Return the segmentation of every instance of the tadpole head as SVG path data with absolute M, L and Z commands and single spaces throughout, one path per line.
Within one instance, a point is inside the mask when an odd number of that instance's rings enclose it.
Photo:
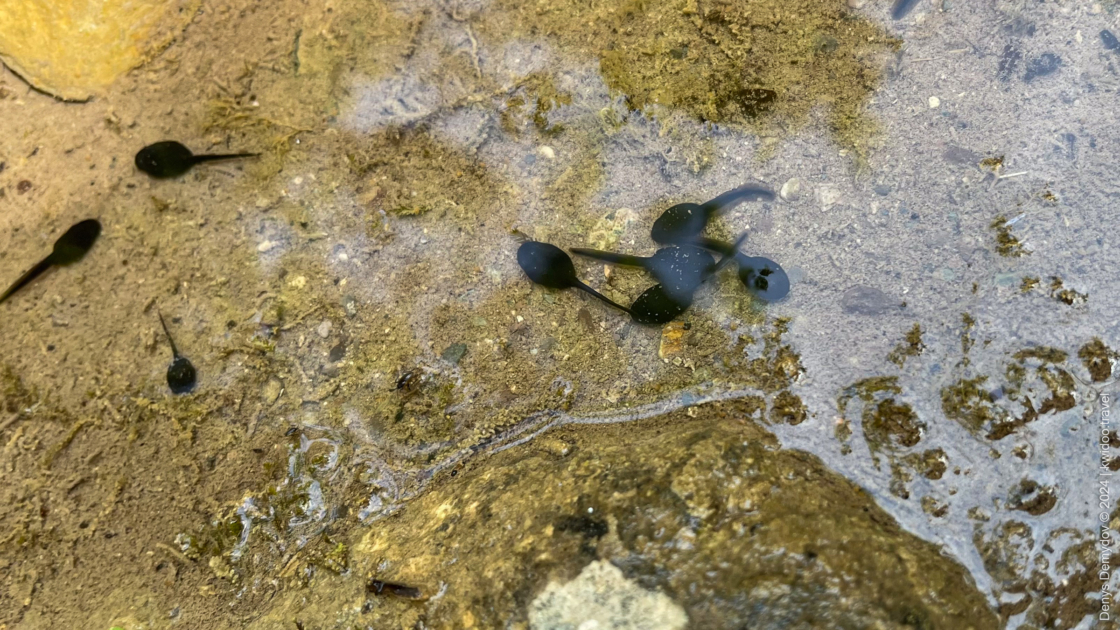
M 197 375 L 194 366 L 187 358 L 180 356 L 176 356 L 168 368 L 167 373 L 167 381 L 172 393 L 178 395 L 188 393 L 193 390 L 196 384 Z
M 568 254 L 556 246 L 546 243 L 534 241 L 529 241 L 522 244 L 518 250 L 517 257 L 519 265 L 532 282 L 546 287 L 560 289 L 576 286 L 578 280 L 572 259 Z
M 750 292 L 761 300 L 768 302 L 774 302 L 783 298 L 788 294 L 790 287 L 788 276 L 781 266 L 775 262 L 762 257 L 739 257 L 739 276 L 741 281 Z
M 658 217 L 651 230 L 651 238 L 656 242 L 662 245 L 689 242 L 703 232 L 709 220 L 710 212 L 697 203 L 682 203 L 670 207 Z
M 75 263 L 86 255 L 101 233 L 101 223 L 95 219 L 88 219 L 75 224 L 64 233 L 54 244 L 51 262 L 58 265 L 65 265 Z
M 186 172 L 195 162 L 193 153 L 185 146 L 175 141 L 161 141 L 142 148 L 135 156 L 135 164 L 138 169 L 155 178 L 166 178 L 178 176 Z

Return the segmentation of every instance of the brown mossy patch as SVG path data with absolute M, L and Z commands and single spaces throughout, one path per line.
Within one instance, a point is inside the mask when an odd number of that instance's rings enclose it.
M 1029 293 L 1035 289 L 1041 282 L 1040 278 L 1036 276 L 1024 276 L 1020 286 L 1020 291 L 1023 295 Z
M 466 225 L 486 216 L 497 205 L 508 199 L 509 193 L 505 184 L 494 176 L 481 161 L 459 149 L 437 141 L 423 125 L 408 127 L 393 127 L 365 136 L 349 138 L 346 158 L 359 182 L 357 190 L 361 201 L 368 209 L 402 217 L 416 216 L 434 211 L 441 217 L 449 216 Z
M 496 3 L 502 14 L 481 28 L 489 38 L 507 39 L 543 33 L 559 41 L 566 48 L 594 56 L 609 87 L 624 94 L 631 110 L 646 110 L 653 104 L 679 109 L 699 120 L 738 125 L 771 134 L 805 125 L 814 106 L 826 105 L 829 128 L 839 143 L 863 154 L 875 125 L 864 111 L 864 104 L 878 84 L 882 71 L 880 58 L 901 44 L 872 22 L 850 11 L 842 1 L 764 0 L 748 3 L 681 2 L 676 0 L 644 0 L 620 3 L 553 2 L 544 10 L 536 4 L 502 0 Z
M 1002 409 L 994 405 L 990 392 L 982 387 L 989 379 L 985 376 L 979 376 L 971 379 L 961 379 L 952 385 L 943 388 L 941 392 L 942 410 L 946 417 L 957 422 L 974 434 L 978 433 L 988 425 L 1004 418 L 1005 414 Z
M 516 88 L 510 92 L 499 112 L 499 119 L 503 130 L 512 135 L 517 136 L 527 120 L 531 122 L 539 134 L 544 138 L 555 137 L 565 130 L 563 125 L 550 122 L 549 113 L 562 106 L 571 104 L 572 100 L 571 94 L 556 87 L 555 80 L 551 74 L 535 72 L 522 79 Z
M 1012 233 L 1012 226 L 1004 215 L 999 215 L 991 222 L 990 227 L 996 234 L 996 250 L 999 255 L 1003 257 L 1020 257 L 1031 254 Z
M 1069 288 L 1064 287 L 1064 283 L 1062 279 L 1056 276 L 1052 276 L 1049 288 L 1050 297 L 1058 301 L 1070 306 L 1077 304 L 1081 304 L 1087 301 L 1088 295 Z
M 915 453 L 904 456 L 903 461 L 924 477 L 931 480 L 937 480 L 942 478 L 947 469 L 947 464 L 948 460 L 946 454 L 942 448 L 927 450 L 921 453 Z
M 1089 373 L 1093 382 L 1104 382 L 1112 376 L 1112 362 L 1120 355 L 1111 349 L 1098 338 L 1094 338 L 1093 340 L 1083 345 L 1078 352 L 1078 356 Z
M 1011 509 L 1023 511 L 1034 516 L 1039 516 L 1051 510 L 1057 502 L 1058 493 L 1056 486 L 1044 486 L 1031 479 L 1022 479 L 1010 492 L 1008 498 L 1008 505 Z
M 1091 534 L 1070 528 L 1054 529 L 1042 543 L 1038 552 L 1031 556 L 1035 544 L 1030 526 L 1019 521 L 1007 521 L 988 533 L 978 527 L 974 535 L 974 543 L 989 574 L 995 580 L 997 592 L 1017 595 L 1014 603 L 1001 605 L 999 612 L 1003 618 L 1021 614 L 1032 627 L 1071 630 L 1090 614 L 1095 615 L 1100 612 L 1100 584 L 1097 574 L 1098 549 Z M 1058 540 L 1073 537 L 1073 543 L 1066 546 L 1060 557 L 1055 560 L 1049 551 Z M 1056 581 L 1044 567 L 1048 568 L 1062 578 Z
M 903 342 L 898 345 L 888 354 L 887 359 L 901 368 L 904 367 L 907 358 L 919 356 L 925 348 L 925 346 L 922 341 L 922 331 L 919 323 L 915 323 L 911 329 L 906 335 Z
M 846 388 L 838 401 L 838 407 L 842 415 L 846 413 L 848 405 L 855 398 L 863 402 L 861 415 L 864 437 L 873 455 L 881 450 L 892 451 L 912 447 L 920 442 L 925 424 L 919 420 L 917 415 L 908 403 L 897 400 L 902 391 L 897 382 L 897 376 L 867 378 L 857 382 Z
M 808 417 L 808 411 L 806 406 L 800 398 L 787 391 L 781 391 L 774 399 L 770 414 L 770 419 L 772 423 L 795 425 L 801 424 Z

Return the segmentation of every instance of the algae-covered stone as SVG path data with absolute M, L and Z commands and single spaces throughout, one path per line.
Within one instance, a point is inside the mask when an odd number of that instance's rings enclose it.
M 351 563 L 354 573 L 400 583 L 445 589 L 419 612 L 410 602 L 381 599 L 359 621 L 377 628 L 410 614 L 430 627 L 462 627 L 467 619 L 476 627 L 518 627 L 540 618 L 538 597 L 555 598 L 547 584 L 569 583 L 595 562 L 593 572 L 610 572 L 605 563 L 615 566 L 630 584 L 662 593 L 687 613 L 689 627 L 809 627 L 826 618 L 830 627 L 995 628 L 1000 624 L 965 570 L 934 546 L 903 531 L 863 490 L 825 468 L 812 454 L 777 449 L 776 439 L 755 424 L 742 422 L 751 400 L 682 409 L 639 424 L 587 426 L 561 434 L 575 446 L 565 459 L 552 458 L 534 449 L 508 449 L 476 467 L 469 463 L 393 516 L 375 524 L 354 547 Z M 288 605 L 300 606 L 305 619 L 316 618 L 297 593 Z M 341 609 L 340 602 L 323 602 L 323 611 Z
M 201 2 L 197 0 L 107 0 L 96 2 L 85 0 L 5 0 L 0 6 L 0 60 L 36 88 L 64 100 L 84 101 L 107 86 L 120 75 L 142 64 L 170 42 L 192 18 Z

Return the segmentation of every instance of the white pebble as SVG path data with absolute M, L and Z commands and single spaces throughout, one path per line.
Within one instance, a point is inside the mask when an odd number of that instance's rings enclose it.
M 538 151 L 541 156 L 547 159 L 551 160 L 555 158 L 555 151 L 549 146 L 545 145 L 538 148 Z
M 930 108 L 938 108 L 940 104 L 940 98 L 934 96 L 929 97 L 928 102 Z
M 788 201 L 795 201 L 800 198 L 801 188 L 801 181 L 797 178 L 791 178 L 782 185 L 780 191 L 780 195 L 783 200 Z
M 260 243 L 257 247 L 258 252 L 264 253 L 270 251 L 277 243 L 267 240 Z
M 317 328 L 316 333 L 322 338 L 327 338 L 330 334 L 332 327 L 332 322 L 329 320 L 324 320 Z

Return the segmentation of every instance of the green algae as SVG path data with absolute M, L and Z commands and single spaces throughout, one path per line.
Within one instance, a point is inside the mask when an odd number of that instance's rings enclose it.
M 1012 233 L 1012 228 L 1005 215 L 998 215 L 991 223 L 989 227 L 996 233 L 996 250 L 999 255 L 1003 257 L 1021 257 L 1031 253 L 1022 244 Z
M 861 380 L 847 387 L 838 399 L 838 409 L 842 417 L 846 415 L 849 404 L 856 399 L 862 401 L 861 419 L 864 437 L 873 456 L 882 451 L 892 452 L 914 446 L 920 442 L 925 423 L 921 422 L 911 406 L 905 402 L 896 399 L 902 392 L 896 376 L 881 376 Z
M 1085 344 L 1078 351 L 1077 356 L 1081 359 L 1084 366 L 1089 373 L 1093 382 L 1105 382 L 1112 376 L 1112 362 L 1120 356 L 1106 345 L 1097 337 Z
M 888 354 L 887 359 L 896 365 L 900 368 L 904 367 L 907 358 L 919 356 L 924 351 L 925 347 L 922 341 L 922 331 L 919 323 L 915 323 L 911 329 L 906 335 L 903 342 L 898 345 Z
M 748 3 L 700 3 L 674 0 L 645 0 L 620 4 L 569 2 L 552 3 L 544 10 L 535 4 L 502 0 L 480 29 L 485 37 L 500 40 L 543 34 L 558 41 L 566 50 L 577 51 L 599 59 L 599 67 L 609 87 L 625 96 L 629 109 L 650 112 L 655 105 L 681 110 L 697 120 L 746 127 L 767 136 L 782 135 L 805 125 L 813 108 L 824 104 L 829 128 L 838 143 L 864 157 L 876 125 L 864 111 L 864 103 L 881 79 L 880 57 L 901 45 L 878 26 L 850 11 L 841 0 L 781 2 L 770 0 Z

